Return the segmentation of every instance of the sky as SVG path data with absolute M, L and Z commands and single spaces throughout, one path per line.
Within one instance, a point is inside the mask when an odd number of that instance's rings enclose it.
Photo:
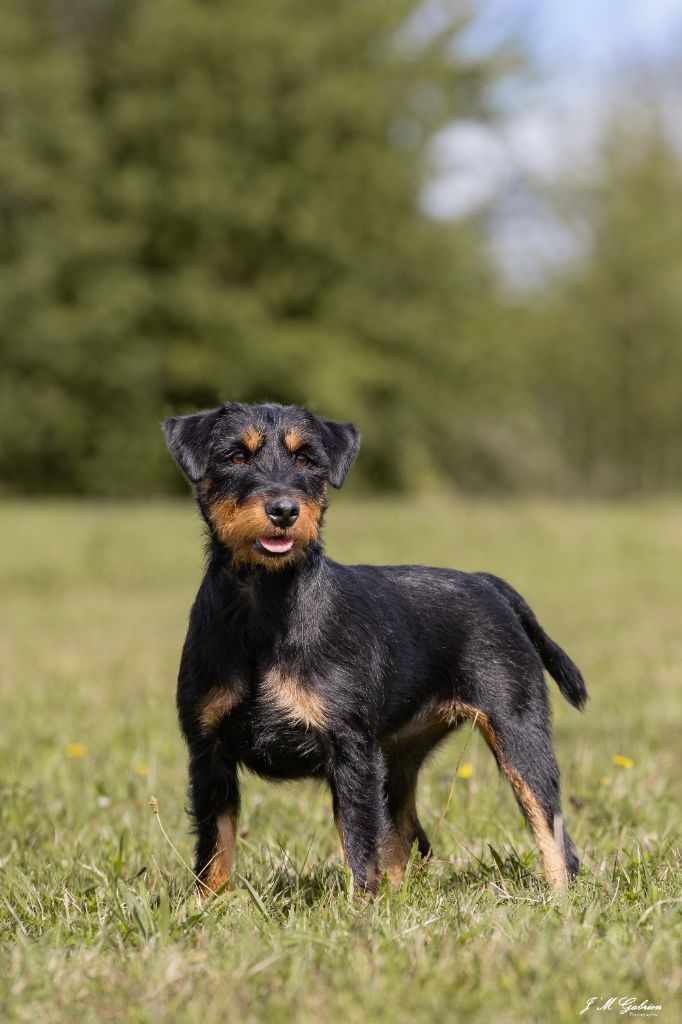
M 481 0 L 476 6 L 480 12 L 471 35 L 472 41 L 484 48 L 497 40 L 517 36 L 522 37 L 540 66 L 551 76 L 574 80 L 577 71 L 594 79 L 605 75 L 633 56 L 656 62 L 679 51 L 682 40 L 682 0 Z
M 474 55 L 490 52 L 504 42 L 518 42 L 527 56 L 533 75 L 511 81 L 498 97 L 505 115 L 495 131 L 473 121 L 453 125 L 434 141 L 434 177 L 421 198 L 426 212 L 438 218 L 458 218 L 503 198 L 499 215 L 493 220 L 492 239 L 494 253 L 511 283 L 523 286 L 580 254 L 584 242 L 559 222 L 548 208 L 532 203 L 520 182 L 528 177 L 546 185 L 565 174 L 568 167 L 575 174 L 588 173 L 613 94 L 622 88 L 623 70 L 636 68 L 656 76 L 676 61 L 678 82 L 682 80 L 682 0 L 479 0 L 472 5 L 478 14 L 463 40 L 463 48 Z M 438 26 L 447 0 L 427 0 L 420 12 L 422 32 Z M 682 143 L 682 97 L 673 96 L 671 124 Z

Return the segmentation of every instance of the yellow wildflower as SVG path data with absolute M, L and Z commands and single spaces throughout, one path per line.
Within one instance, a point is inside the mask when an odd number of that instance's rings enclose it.
M 87 754 L 87 748 L 84 744 L 75 742 L 67 744 L 65 751 L 67 758 L 84 758 Z
M 472 764 L 466 762 L 461 764 L 457 771 L 457 776 L 462 779 L 467 780 L 471 778 L 474 770 Z
M 620 767 L 628 769 L 634 765 L 634 760 L 630 758 L 621 755 L 617 755 L 612 758 L 614 764 Z
M 149 765 L 143 762 L 140 762 L 135 765 L 134 769 L 135 773 L 145 778 L 149 773 Z

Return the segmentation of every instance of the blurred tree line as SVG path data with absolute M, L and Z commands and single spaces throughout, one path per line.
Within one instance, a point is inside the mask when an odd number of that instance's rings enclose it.
M 414 489 L 448 481 L 463 489 L 626 493 L 679 487 L 682 414 L 682 172 L 662 130 L 613 136 L 600 183 L 575 200 L 594 237 L 589 257 L 539 294 L 502 300 L 480 216 L 448 224 L 428 219 L 418 208 L 434 134 L 457 118 L 491 118 L 490 87 L 510 66 L 511 54 L 465 59 L 454 45 L 471 20 L 462 4 L 451 21 L 422 39 L 407 29 L 414 0 L 383 5 L 311 0 L 144 0 L 7 0 L 0 10 L 0 470 L 3 490 L 27 493 L 144 494 L 180 487 L 157 426 L 162 416 L 228 400 L 298 402 L 326 415 L 359 422 L 366 442 L 355 477 L 365 489 Z
M 593 182 L 562 200 L 569 220 L 588 228 L 590 244 L 588 257 L 562 277 L 535 308 L 537 365 L 535 395 L 552 441 L 578 485 L 583 484 L 595 493 L 632 494 L 678 489 L 682 483 L 682 158 L 672 144 L 657 102 L 623 101 L 608 125 L 599 154 L 599 170 Z

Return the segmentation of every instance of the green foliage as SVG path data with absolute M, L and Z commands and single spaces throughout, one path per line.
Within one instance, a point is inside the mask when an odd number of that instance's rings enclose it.
M 200 529 L 188 500 L 185 505 L 14 503 L 0 509 L 0 532 L 14 541 L 1 547 L 3 727 L 0 733 L 0 958 L 0 1019 L 28 1024 L 182 1021 L 187 1024 L 348 1021 L 576 1024 L 589 996 L 631 996 L 662 1006 L 661 1022 L 680 1020 L 681 862 L 679 835 L 682 705 L 678 667 L 682 656 L 678 578 L 669 568 L 682 554 L 680 503 L 635 506 L 480 502 L 340 502 L 329 511 L 329 553 L 344 560 L 421 560 L 500 572 L 527 594 L 543 623 L 585 670 L 592 700 L 580 715 L 551 690 L 567 824 L 584 860 L 584 872 L 566 898 L 554 896 L 539 876 L 534 844 L 483 740 L 463 730 L 425 769 L 419 790 L 420 815 L 433 839 L 440 817 L 434 862 L 423 872 L 417 864 L 401 891 L 387 891 L 365 909 L 350 906 L 330 797 L 311 782 L 282 787 L 245 776 L 235 888 L 200 909 L 191 894 L 191 840 L 185 809 L 185 752 L 175 718 L 173 685 L 187 613 L 200 573 Z M 472 773 L 451 785 L 461 752 Z M 173 850 L 148 805 L 152 793 L 158 800 L 160 818 Z M 630 768 L 613 764 L 614 755 L 632 759 Z
M 546 423 L 568 471 L 581 489 L 611 494 L 654 492 L 682 486 L 682 164 L 654 110 L 630 109 L 627 105 L 608 131 L 601 147 L 598 180 L 575 198 L 571 215 L 592 230 L 591 250 L 587 259 L 562 281 L 539 314 L 536 367 L 541 419 Z
M 605 494 L 668 490 L 682 486 L 682 167 L 654 111 L 625 105 L 620 120 L 604 140 L 600 173 L 577 190 L 565 180 L 548 200 L 591 240 L 585 260 L 538 291 L 502 301 L 486 246 L 485 218 L 438 224 L 421 213 L 418 196 L 430 172 L 433 135 L 458 118 L 492 119 L 491 87 L 510 66 L 509 53 L 473 60 L 457 48 L 476 6 L 443 4 L 452 17 L 426 42 L 406 29 L 417 7 L 412 0 L 381 4 L 308 0 L 144 0 L 8 0 L 0 11 L 0 474 L 4 491 L 134 495 L 182 488 L 157 426 L 164 414 L 206 407 L 227 400 L 300 402 L 328 416 L 357 420 L 364 434 L 363 452 L 350 487 L 417 490 L 448 481 L 467 491 L 556 491 Z
M 253 0 L 248 4 L 153 0 L 140 4 L 44 4 L 13 0 L 2 12 L 0 207 L 2 212 L 0 317 L 3 357 L 0 467 L 9 487 L 23 490 L 134 493 L 177 483 L 157 432 L 160 416 L 230 399 L 295 401 L 362 424 L 367 442 L 363 473 L 370 485 L 404 486 L 423 474 L 428 442 L 446 427 L 446 442 L 466 416 L 440 382 L 453 381 L 471 338 L 472 304 L 490 289 L 479 234 L 468 225 L 444 228 L 419 214 L 418 198 L 431 136 L 452 118 L 484 109 L 484 91 L 496 68 L 453 57 L 453 41 L 468 19 L 456 19 L 426 46 L 417 46 L 403 30 L 414 4 L 320 4 L 314 0 Z

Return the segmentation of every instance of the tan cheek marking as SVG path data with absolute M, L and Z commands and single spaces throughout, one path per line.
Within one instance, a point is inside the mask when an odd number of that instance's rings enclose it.
M 231 532 L 236 510 L 236 502 L 230 498 L 219 498 L 208 505 L 206 512 L 208 518 L 221 540 L 227 541 Z
M 301 725 L 307 728 L 326 729 L 328 724 L 326 710 L 323 702 L 319 696 L 301 685 L 294 677 L 273 669 L 265 677 L 263 681 L 263 690 L 266 698 L 273 702 L 286 716 L 292 724 Z
M 248 501 L 238 504 L 233 497 L 219 498 L 210 505 L 207 512 L 210 521 L 222 542 L 232 548 L 239 548 L 248 542 L 249 546 L 254 539 L 268 531 L 270 525 L 265 513 L 261 499 Z
M 250 454 L 255 454 L 265 440 L 265 435 L 264 431 L 254 426 L 249 426 L 244 432 L 241 438 L 242 443 Z
M 304 544 L 309 543 L 319 537 L 320 523 L 323 510 L 323 506 L 319 503 L 311 499 L 303 498 L 299 501 L 300 509 L 298 520 L 290 532 L 297 540 Z
M 225 812 L 218 817 L 217 823 L 218 835 L 214 857 L 208 867 L 204 872 L 199 887 L 199 894 L 201 899 L 205 899 L 211 892 L 216 892 L 229 881 L 234 868 L 237 825 L 236 815 L 232 812 Z
M 462 718 L 474 720 L 496 758 L 501 770 L 510 783 L 524 812 L 536 842 L 544 874 L 555 889 L 567 889 L 568 879 L 564 852 L 546 821 L 544 813 L 533 791 L 517 770 L 508 764 L 499 750 L 493 728 L 487 715 L 479 709 L 464 703 L 454 701 L 441 706 L 440 710 L 443 717 L 450 725 Z
M 220 721 L 230 713 L 242 700 L 245 694 L 246 688 L 242 680 L 225 687 L 214 687 L 202 703 L 198 718 L 202 730 L 205 734 L 213 731 Z
M 271 571 L 276 571 L 305 558 L 304 546 L 318 538 L 323 505 L 311 499 L 301 499 L 299 517 L 293 527 L 286 531 L 286 535 L 293 537 L 296 543 L 290 554 L 284 557 L 273 559 L 254 550 L 253 543 L 259 536 L 272 534 L 273 528 L 264 510 L 264 498 L 254 498 L 238 504 L 232 497 L 221 497 L 209 504 L 206 510 L 208 518 L 222 543 L 231 549 L 235 565 L 260 565 Z
M 292 454 L 303 445 L 304 439 L 301 433 L 296 428 L 290 428 L 283 434 L 283 443 Z

